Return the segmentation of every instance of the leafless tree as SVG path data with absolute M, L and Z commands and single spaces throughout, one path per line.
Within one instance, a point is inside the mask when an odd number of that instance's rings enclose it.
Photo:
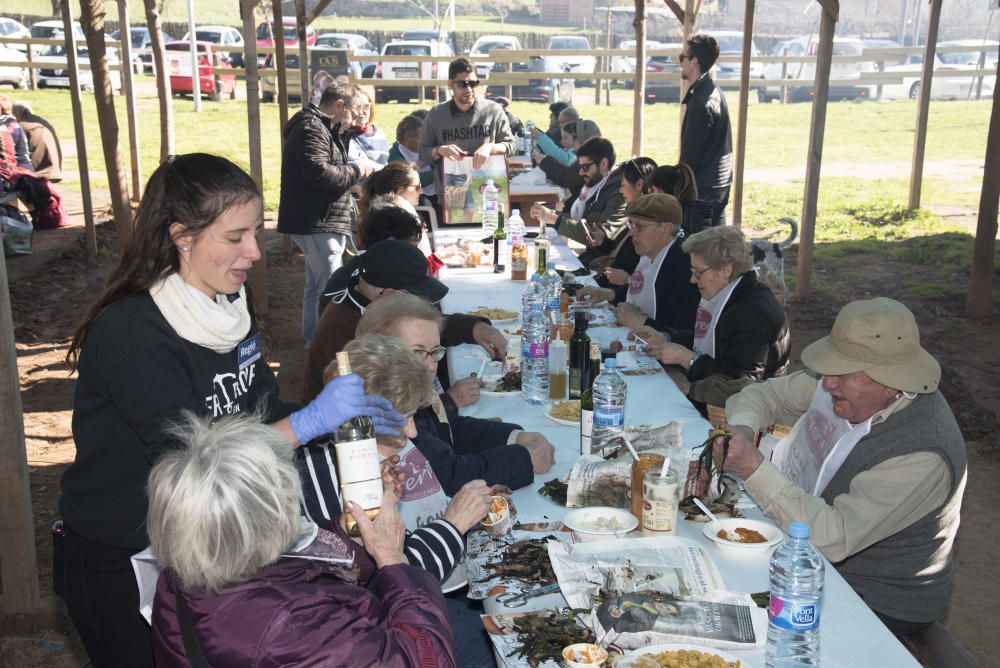
M 164 4 L 164 0 L 143 0 L 146 15 L 147 27 L 150 33 L 154 70 L 156 75 L 157 91 L 160 114 L 160 125 L 161 137 L 160 158 L 161 162 L 169 155 L 174 152 L 172 103 L 172 93 L 169 76 L 166 76 L 166 70 L 165 52 L 161 29 L 162 25 L 161 14 Z
M 105 6 L 103 0 L 80 0 L 81 12 L 80 22 L 87 41 L 101 141 L 104 155 L 119 247 L 123 250 L 132 233 L 131 213 L 125 168 L 122 160 L 119 142 L 119 129 L 116 114 L 104 32 L 105 16 Z

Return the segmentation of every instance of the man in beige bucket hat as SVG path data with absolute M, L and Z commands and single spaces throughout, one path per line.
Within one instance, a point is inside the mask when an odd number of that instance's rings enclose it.
M 849 303 L 839 312 L 830 334 L 807 346 L 801 356 L 808 370 L 749 386 L 727 401 L 726 411 L 732 438 L 724 469 L 745 479 L 746 487 L 763 510 L 786 530 L 792 521 L 808 522 L 812 541 L 890 629 L 899 635 L 915 633 L 943 616 L 948 602 L 954 565 L 952 551 L 966 478 L 966 454 L 964 440 L 949 406 L 938 390 L 940 366 L 920 345 L 918 328 L 911 312 L 902 304 L 886 297 Z M 794 425 L 769 453 L 754 446 L 759 432 L 776 423 Z M 715 443 L 716 461 L 721 458 L 720 442 Z

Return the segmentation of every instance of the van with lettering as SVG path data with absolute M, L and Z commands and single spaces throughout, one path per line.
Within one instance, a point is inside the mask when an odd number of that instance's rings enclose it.
M 440 81 L 441 85 L 426 85 L 425 96 L 431 99 L 444 98 L 449 64 L 454 57 L 454 53 L 449 45 L 437 40 L 392 41 L 384 46 L 381 56 L 425 56 L 441 57 L 438 61 L 381 61 L 376 65 L 375 78 L 386 80 L 419 79 Z M 375 81 L 376 103 L 383 103 L 392 100 L 403 102 L 419 97 L 419 86 L 393 85 L 385 85 Z

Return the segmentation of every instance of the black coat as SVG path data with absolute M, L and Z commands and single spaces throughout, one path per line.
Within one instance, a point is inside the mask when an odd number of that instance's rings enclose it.
M 357 221 L 357 211 L 350 188 L 359 181 L 361 174 L 359 166 L 347 164 L 347 150 L 340 138 L 340 125 L 311 105 L 293 116 L 284 127 L 284 147 L 282 153 L 280 199 L 278 218 L 278 231 L 287 234 L 340 233 L 350 235 Z
M 744 274 L 719 316 L 715 331 L 715 357 L 701 355 L 688 370 L 688 379 L 695 382 L 713 375 L 720 375 L 733 379 L 746 378 L 759 381 L 783 374 L 787 368 L 790 349 L 790 333 L 784 311 L 769 288 L 757 280 L 755 271 L 751 270 Z M 688 347 L 693 345 L 693 330 L 674 333 L 677 342 Z
M 413 443 L 427 459 L 446 494 L 453 497 L 465 483 L 478 479 L 484 479 L 488 485 L 500 484 L 516 489 L 532 484 L 534 477 L 529 451 L 520 445 L 505 445 L 509 435 L 518 425 L 468 417 L 458 417 L 450 424 L 439 421 L 432 408 L 422 408 L 413 415 L 418 434 Z
M 682 239 L 676 239 L 668 252 L 655 279 L 656 311 L 656 319 L 647 317 L 645 324 L 661 331 L 693 330 L 700 297 L 697 287 L 691 283 L 691 273 L 690 256 L 682 250 Z M 612 286 L 616 293 L 616 301 L 626 301 L 628 286 Z
M 711 191 L 731 185 L 732 179 L 732 133 L 727 104 L 724 95 L 709 76 L 705 75 L 693 84 L 684 98 L 685 111 L 682 127 L 680 160 L 688 164 L 693 170 L 700 197 L 705 200 L 712 200 Z

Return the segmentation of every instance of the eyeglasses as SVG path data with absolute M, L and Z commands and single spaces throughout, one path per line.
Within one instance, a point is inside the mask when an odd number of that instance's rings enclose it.
M 446 356 L 447 349 L 441 346 L 437 346 L 428 351 L 420 348 L 413 348 L 412 351 L 421 361 L 426 361 L 427 359 L 431 359 L 438 363 Z
M 713 267 L 708 267 L 701 270 L 696 270 L 692 265 L 691 270 L 692 275 L 694 276 L 696 280 L 700 280 L 703 274 L 714 269 Z
M 639 223 L 629 220 L 627 224 L 628 229 L 634 232 L 641 232 L 645 229 L 652 226 L 662 224 L 658 222 Z
M 578 167 L 578 172 L 589 173 L 590 168 L 598 163 L 592 162 L 585 163 L 583 162 L 579 162 Z
M 465 80 L 453 80 L 452 83 L 456 86 L 460 88 L 471 89 L 475 89 L 479 84 L 481 82 L 477 79 L 469 79 Z
M 418 192 L 422 192 L 422 184 L 418 183 L 416 184 L 411 184 L 407 186 L 410 189 L 412 189 Z

